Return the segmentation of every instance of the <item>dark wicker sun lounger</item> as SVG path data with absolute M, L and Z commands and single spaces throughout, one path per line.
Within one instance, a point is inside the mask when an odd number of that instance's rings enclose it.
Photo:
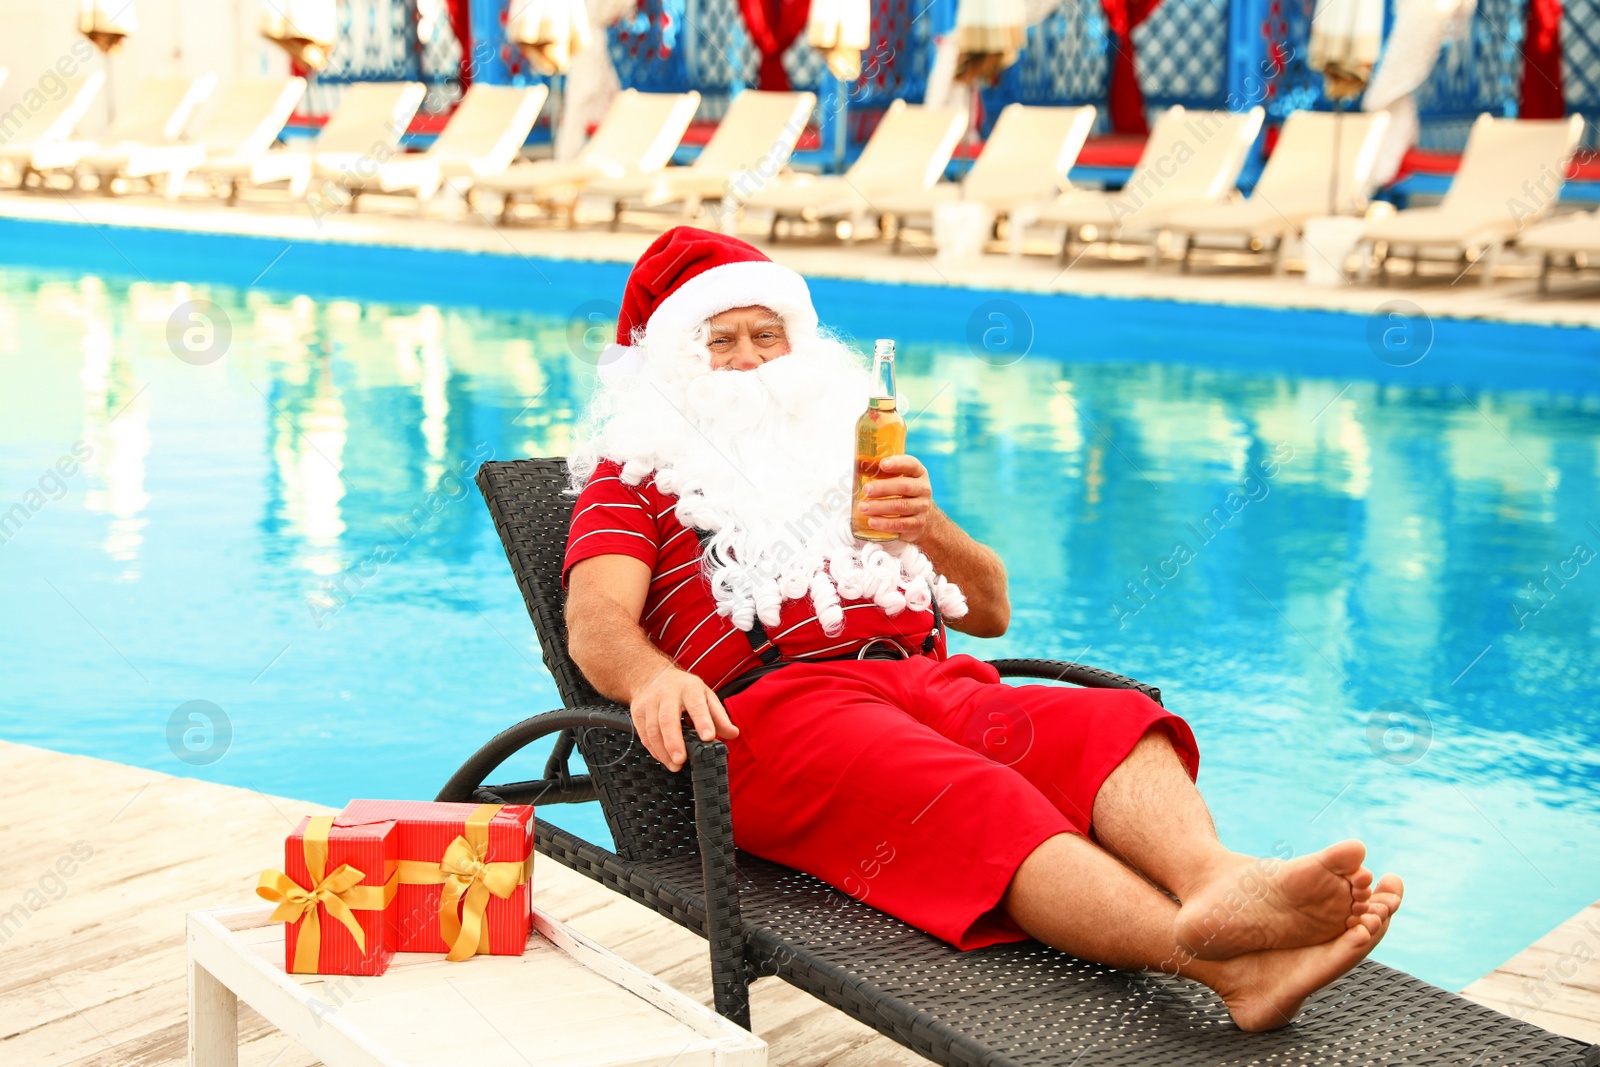
M 464 764 L 439 794 L 438 800 L 551 804 L 599 800 L 618 849 L 616 854 L 538 819 L 537 849 L 675 921 L 709 940 L 716 1010 L 749 1028 L 748 982 L 776 974 L 937 1063 L 989 1067 L 1127 1065 L 1438 1065 L 1442 1067 L 1600 1067 L 1600 1050 L 1528 1025 L 1370 960 L 1316 996 L 1292 1026 L 1261 1036 L 1239 1032 L 1214 994 L 1188 981 L 1091 965 L 1032 941 L 963 952 L 807 875 L 735 850 L 732 840 L 725 748 L 686 732 L 690 763 L 679 773 L 668 772 L 636 742 L 628 710 L 600 698 L 567 655 L 559 572 L 572 505 L 561 459 L 486 463 L 477 476 L 566 707 L 524 721 L 500 734 Z M 1085 686 L 1137 687 L 1159 700 L 1157 690 L 1094 668 L 1041 660 L 1005 660 L 995 663 L 1005 676 L 1059 679 Z M 496 785 L 481 784 L 511 754 L 552 733 L 557 737 L 542 780 Z M 571 774 L 567 761 L 576 747 L 589 773 Z

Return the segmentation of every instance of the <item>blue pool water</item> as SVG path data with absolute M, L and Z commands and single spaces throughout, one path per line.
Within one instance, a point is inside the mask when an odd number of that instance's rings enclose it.
M 928 462 L 942 506 L 1006 559 L 1015 603 L 1011 633 L 996 642 L 952 639 L 961 652 L 1085 659 L 1154 682 L 1194 727 L 1202 747 L 1202 784 L 1225 840 L 1240 850 L 1304 852 L 1351 834 L 1369 841 L 1373 866 L 1408 878 L 1408 905 L 1378 957 L 1449 988 L 1464 986 L 1600 895 L 1600 643 L 1600 335 L 1583 331 L 1088 299 L 919 290 L 820 280 L 814 288 L 823 318 L 857 338 L 898 337 L 912 451 Z M 3 224 L 0 273 L 0 517 L 0 736 L 329 804 L 357 796 L 431 796 L 459 761 L 499 728 L 558 701 L 470 472 L 484 459 L 559 453 L 593 380 L 583 331 L 616 301 L 624 267 L 193 238 Z M 226 350 L 212 338 L 169 327 L 175 307 L 208 300 L 228 323 Z M 542 814 L 606 840 L 597 811 L 587 807 Z M 1008 322 L 1033 336 L 1026 354 L 983 333 Z

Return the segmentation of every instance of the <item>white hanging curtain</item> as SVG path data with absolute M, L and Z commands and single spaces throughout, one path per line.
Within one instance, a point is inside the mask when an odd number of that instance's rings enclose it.
M 1393 180 L 1408 149 L 1416 143 L 1420 128 L 1414 94 L 1429 78 L 1446 41 L 1466 42 L 1477 0 L 1396 0 L 1395 20 L 1361 104 L 1364 111 L 1387 110 L 1391 115 L 1388 130 L 1375 161 L 1372 180 L 1376 186 Z
M 138 30 L 138 18 L 133 0 L 81 0 L 77 27 L 102 53 L 108 53 L 118 48 L 124 39 Z
M 264 0 L 259 26 L 261 35 L 281 46 L 295 61 L 313 71 L 320 71 L 326 67 L 338 37 L 337 0 Z
M 595 38 L 584 0 L 512 0 L 512 9 L 505 28 L 506 38 L 517 47 L 537 71 L 547 76 L 568 73 L 575 57 L 587 49 Z
M 870 0 L 812 0 L 808 14 L 807 39 L 810 44 L 823 53 L 829 70 L 842 81 L 853 81 L 861 75 L 861 53 L 871 46 L 871 15 Z
M 636 10 L 638 0 L 592 0 L 587 7 L 587 25 L 593 46 L 585 48 L 572 57 L 561 95 L 560 116 L 554 135 L 554 156 L 558 159 L 569 159 L 575 156 L 585 143 L 588 128 L 602 119 L 621 86 L 610 56 L 607 28 L 620 18 Z
M 1026 13 L 1023 0 L 961 0 L 958 8 L 955 35 L 957 39 L 957 58 L 954 79 L 981 84 L 992 84 L 1004 70 L 1015 62 L 1026 40 Z
M 964 19 L 978 21 L 980 17 L 967 13 L 968 1 L 964 0 L 958 7 L 956 30 L 937 39 L 934 58 L 929 72 L 924 103 L 930 107 L 948 107 L 953 103 L 951 96 L 963 47 L 961 29 Z M 1018 46 L 1019 51 L 1026 44 L 1026 30 L 1045 20 L 1063 6 L 1064 0 L 1022 0 L 1022 31 Z
M 445 0 L 417 0 L 416 8 L 417 14 L 417 34 L 420 41 L 426 44 L 431 43 L 437 38 L 441 28 L 449 26 L 449 16 Z
M 1334 100 L 1354 99 L 1366 87 L 1379 56 L 1382 35 L 1384 0 L 1317 0 L 1313 15 L 1308 61 L 1309 67 L 1323 73 L 1327 95 Z

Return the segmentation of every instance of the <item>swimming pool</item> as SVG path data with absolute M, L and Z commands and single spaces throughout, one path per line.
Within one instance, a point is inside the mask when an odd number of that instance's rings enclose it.
M 1600 644 L 1600 337 L 1587 331 L 817 282 L 822 317 L 858 338 L 899 338 L 902 389 L 914 410 L 909 446 L 929 464 L 942 505 L 1006 558 L 1015 602 L 1012 631 L 998 642 L 952 641 L 963 652 L 1080 658 L 1157 683 L 1201 740 L 1201 781 L 1226 841 L 1242 850 L 1303 852 L 1352 834 L 1368 840 L 1375 867 L 1408 877 L 1408 907 L 1378 957 L 1452 989 L 1464 986 L 1600 895 Z M 484 459 L 560 452 L 593 378 L 589 331 L 615 302 L 625 267 L 298 246 L 278 262 L 269 241 L 122 234 L 109 251 L 95 234 L 39 227 L 0 235 L 0 467 L 0 736 L 329 804 L 357 795 L 431 796 L 460 759 L 502 726 L 558 702 L 470 472 Z M 606 840 L 598 812 L 588 808 L 541 813 Z M 172 314 L 204 300 L 210 325 Z

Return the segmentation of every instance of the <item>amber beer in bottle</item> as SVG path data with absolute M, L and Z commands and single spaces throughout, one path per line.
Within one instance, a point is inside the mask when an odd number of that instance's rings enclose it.
M 882 542 L 897 540 L 899 534 L 873 529 L 868 524 L 869 517 L 858 511 L 864 485 L 880 477 L 879 462 L 886 457 L 903 454 L 905 450 L 906 426 L 904 418 L 896 409 L 896 395 L 894 371 L 894 341 L 880 338 L 875 344 L 872 383 L 867 409 L 857 422 L 855 430 L 855 464 L 852 497 L 851 528 L 855 537 L 865 540 Z

